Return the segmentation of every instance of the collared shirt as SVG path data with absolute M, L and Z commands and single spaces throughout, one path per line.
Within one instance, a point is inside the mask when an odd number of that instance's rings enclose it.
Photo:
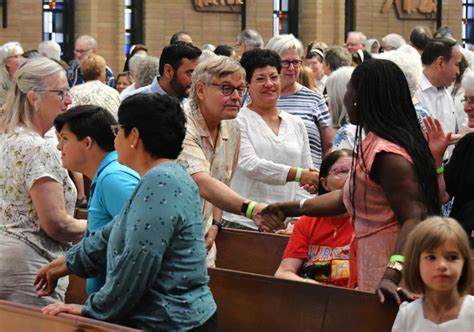
M 157 93 L 161 95 L 165 95 L 168 93 L 160 86 L 159 81 L 159 77 L 157 76 L 152 82 L 150 85 L 144 86 L 137 89 L 130 94 L 130 95 L 134 95 L 140 93 Z
M 422 74 L 419 88 L 415 95 L 418 101 L 422 103 L 429 111 L 433 117 L 439 120 L 445 132 L 452 132 L 453 134 L 457 132 L 456 115 L 454 101 L 446 88 L 438 88 L 432 85 L 423 72 Z M 445 158 L 449 158 L 452 153 L 454 146 L 449 146 L 445 154 Z
M 140 180 L 139 174 L 127 167 L 120 164 L 117 160 L 117 151 L 112 151 L 104 157 L 91 183 L 90 196 L 88 207 L 88 223 L 87 236 L 102 229 L 107 224 L 112 221 L 114 217 L 120 213 L 123 207 L 130 197 L 131 194 Z M 89 294 L 97 291 L 102 287 L 105 282 L 105 274 L 100 274 L 96 277 L 87 279 L 87 293 Z
M 212 177 L 220 181 L 229 186 L 233 174 L 237 165 L 240 146 L 240 130 L 237 120 L 225 120 L 220 122 L 218 136 L 215 146 L 204 118 L 199 109 L 194 109 L 186 102 L 185 109 L 187 120 L 187 126 L 186 135 L 183 144 L 183 150 L 179 156 L 177 162 L 183 166 L 190 175 L 201 172 L 206 172 Z M 209 202 L 201 198 L 201 205 L 205 226 L 205 233 L 212 226 L 213 205 Z
M 68 67 L 67 72 L 67 76 L 69 87 L 72 87 L 78 85 L 83 84 L 85 81 L 80 70 L 80 65 L 76 60 L 72 65 Z M 113 72 L 112 71 L 107 65 L 106 67 L 106 77 L 105 81 L 107 85 L 113 88 L 114 88 L 116 83 Z
M 456 130 L 456 119 L 455 108 L 453 100 L 446 88 L 438 88 L 432 85 L 423 72 L 421 77 L 420 86 L 416 94 L 417 100 L 423 104 L 430 112 L 432 116 L 439 120 L 445 132 L 449 131 L 455 134 Z

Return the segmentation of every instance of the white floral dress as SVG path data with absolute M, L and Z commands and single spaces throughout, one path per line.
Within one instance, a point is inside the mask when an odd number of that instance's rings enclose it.
M 45 258 L 50 261 L 63 254 L 70 247 L 70 243 L 62 243 L 52 239 L 40 228 L 37 215 L 34 209 L 32 200 L 29 192 L 33 185 L 38 179 L 46 177 L 54 180 L 63 186 L 67 213 L 73 215 L 76 198 L 76 190 L 66 171 L 63 167 L 56 148 L 45 141 L 38 133 L 22 127 L 18 127 L 11 133 L 3 135 L 0 140 L 0 231 L 3 235 L 15 238 L 25 243 Z

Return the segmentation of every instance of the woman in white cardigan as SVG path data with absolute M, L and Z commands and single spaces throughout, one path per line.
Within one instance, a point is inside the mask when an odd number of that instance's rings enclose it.
M 276 107 L 276 103 L 280 96 L 281 86 L 280 76 L 281 64 L 280 56 L 275 51 L 256 49 L 245 53 L 241 60 L 242 65 L 246 71 L 246 78 L 249 85 L 248 92 L 250 99 L 246 106 L 241 109 L 237 118 L 239 122 L 241 131 L 241 142 L 238 165 L 231 184 L 232 189 L 254 201 L 269 203 L 278 201 L 302 199 L 310 196 L 302 187 L 315 192 L 319 172 L 312 168 L 312 163 L 307 132 L 301 119 L 286 112 L 282 112 Z M 228 213 L 223 213 L 224 226 L 234 228 L 256 230 L 255 224 L 244 216 Z

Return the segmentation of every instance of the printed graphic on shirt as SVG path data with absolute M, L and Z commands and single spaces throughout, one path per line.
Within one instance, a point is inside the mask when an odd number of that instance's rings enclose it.
M 302 266 L 300 271 L 300 275 L 305 278 L 310 278 L 320 282 L 322 282 L 339 286 L 344 286 L 347 284 L 349 277 L 349 254 L 350 246 L 338 247 L 333 248 L 326 246 L 310 245 L 308 252 L 308 257 Z

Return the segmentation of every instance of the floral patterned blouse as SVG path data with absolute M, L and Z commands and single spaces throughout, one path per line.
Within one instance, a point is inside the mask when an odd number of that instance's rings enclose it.
M 38 133 L 23 127 L 18 127 L 12 133 L 4 134 L 0 139 L 0 190 L 0 231 L 6 235 L 19 239 L 34 249 L 41 255 L 51 261 L 62 254 L 71 246 L 67 243 L 62 243 L 52 239 L 40 228 L 37 215 L 29 192 L 36 181 L 41 178 L 48 177 L 59 183 L 63 186 L 67 213 L 73 215 L 76 198 L 76 190 L 66 171 L 62 166 L 57 149 L 45 141 Z

